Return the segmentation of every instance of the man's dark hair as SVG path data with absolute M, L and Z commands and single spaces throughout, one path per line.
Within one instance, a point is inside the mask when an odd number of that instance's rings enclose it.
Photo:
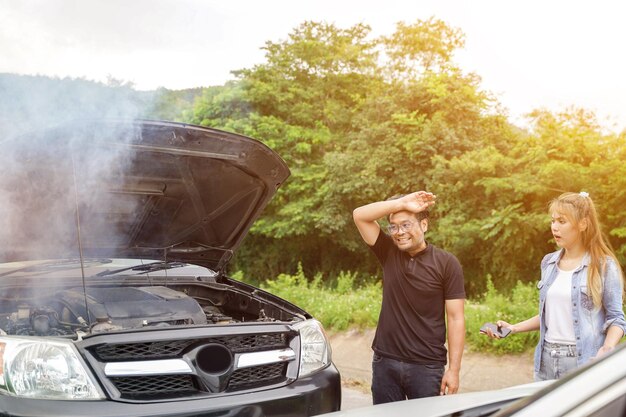
M 424 219 L 429 219 L 429 210 L 425 210 L 423 211 L 418 213 L 414 213 L 415 218 L 416 217 L 417 221 L 420 221 Z M 407 195 L 408 194 L 397 194 L 395 195 L 390 197 L 385 200 L 387 201 L 399 199 Z M 387 221 L 389 222 L 392 213 L 387 216 Z

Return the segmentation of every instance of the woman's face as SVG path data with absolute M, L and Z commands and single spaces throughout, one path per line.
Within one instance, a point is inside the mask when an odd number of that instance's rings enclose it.
M 552 213 L 551 230 L 554 238 L 558 246 L 565 249 L 573 248 L 582 242 L 581 229 L 580 225 L 575 224 L 566 216 L 563 213 L 556 212 Z

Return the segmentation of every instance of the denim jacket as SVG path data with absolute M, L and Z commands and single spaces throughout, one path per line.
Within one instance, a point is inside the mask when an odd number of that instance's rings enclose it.
M 576 339 L 577 361 L 579 366 L 593 358 L 604 343 L 606 332 L 610 326 L 618 326 L 626 333 L 626 323 L 622 306 L 622 280 L 617 266 L 612 258 L 607 258 L 606 269 L 603 279 L 602 308 L 594 308 L 590 292 L 587 287 L 587 275 L 589 267 L 590 257 L 587 253 L 583 259 L 581 264 L 573 273 L 571 281 L 572 289 L 571 300 L 575 335 Z M 534 356 L 535 378 L 539 371 L 542 350 L 546 332 L 545 313 L 545 303 L 548 290 L 555 280 L 558 274 L 557 264 L 563 253 L 563 249 L 544 256 L 541 265 L 541 279 L 537 286 L 540 292 L 539 310 L 540 326 L 540 338 Z

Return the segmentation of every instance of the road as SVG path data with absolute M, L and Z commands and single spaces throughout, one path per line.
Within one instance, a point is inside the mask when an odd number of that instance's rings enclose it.
M 363 331 L 352 331 L 329 334 L 334 362 L 342 375 L 342 409 L 344 410 L 366 406 L 372 404 L 370 391 L 371 377 L 371 360 L 372 356 L 371 345 L 374 334 L 374 329 Z M 497 356 L 465 351 L 463 358 L 460 379 L 460 392 L 467 392 L 497 389 L 530 382 L 533 380 L 532 354 Z

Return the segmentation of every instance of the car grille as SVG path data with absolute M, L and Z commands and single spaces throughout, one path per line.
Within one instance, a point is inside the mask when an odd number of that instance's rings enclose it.
M 274 364 L 236 370 L 231 376 L 229 383 L 229 388 L 233 390 L 250 388 L 271 383 L 276 383 L 281 382 L 284 378 L 286 368 L 286 364 L 278 363 L 280 364 Z
M 288 362 L 280 363 L 261 364 L 232 370 L 227 376 L 223 387 L 218 392 L 208 390 L 201 380 L 200 373 L 192 374 L 115 376 L 104 376 L 116 390 L 108 390 L 111 397 L 120 399 L 145 401 L 228 393 L 287 382 Z M 219 344 L 227 348 L 232 354 L 269 351 L 288 348 L 294 333 L 280 332 L 278 333 L 250 334 L 209 337 L 202 338 L 97 344 L 87 347 L 91 359 L 102 366 L 108 363 L 151 361 L 182 358 L 187 352 L 199 346 Z
M 137 343 L 110 344 L 97 346 L 94 350 L 94 354 L 101 361 L 106 362 L 126 360 L 151 359 L 163 359 L 180 357 L 185 350 L 193 345 L 203 343 L 218 343 L 224 345 L 234 353 L 253 352 L 288 347 L 287 333 L 277 333 L 275 334 L 265 334 L 243 335 L 224 336 L 202 339 L 167 341 L 161 341 Z
M 161 375 L 159 376 L 123 377 L 110 378 L 110 380 L 119 391 L 123 398 L 147 399 L 165 396 L 169 397 L 176 396 L 183 394 L 191 395 L 196 394 L 198 390 L 194 383 L 192 376 L 188 375 Z

